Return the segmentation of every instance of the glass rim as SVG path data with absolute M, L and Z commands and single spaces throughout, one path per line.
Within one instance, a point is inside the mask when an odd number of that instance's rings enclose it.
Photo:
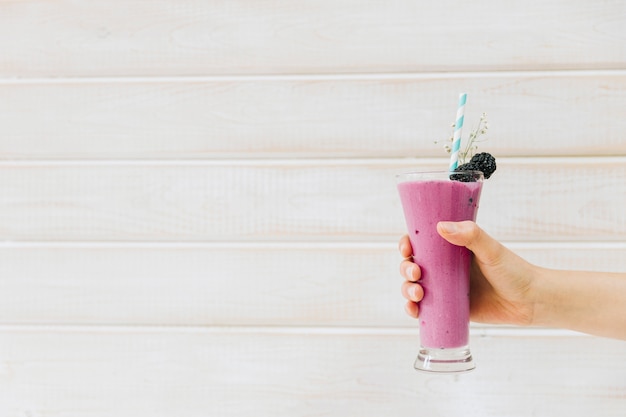
M 476 181 L 484 181 L 484 174 L 482 171 L 474 170 L 460 171 L 456 172 L 447 170 L 428 170 L 426 171 L 411 171 L 399 173 L 395 175 L 397 182 L 402 182 L 414 180 L 439 179 L 447 179 L 451 181 L 450 176 L 452 174 L 460 174 L 464 173 L 472 175 Z

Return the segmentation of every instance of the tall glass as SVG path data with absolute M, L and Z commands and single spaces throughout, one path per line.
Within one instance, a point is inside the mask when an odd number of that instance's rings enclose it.
M 436 229 L 438 221 L 452 221 L 475 220 L 482 188 L 483 176 L 479 171 L 464 172 L 461 177 L 464 181 L 451 180 L 449 171 L 437 172 L 414 172 L 397 175 L 398 187 L 415 261 L 421 268 L 421 283 L 425 294 L 419 305 L 419 326 L 420 346 L 418 355 L 414 365 L 416 369 L 437 372 L 460 372 L 474 369 L 475 365 L 469 348 L 469 276 L 472 253 L 464 247 L 452 245 L 439 235 Z

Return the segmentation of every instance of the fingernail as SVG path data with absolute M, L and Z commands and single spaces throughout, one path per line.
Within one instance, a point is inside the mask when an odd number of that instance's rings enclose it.
M 456 223 L 452 222 L 447 222 L 443 221 L 438 223 L 441 229 L 445 232 L 449 234 L 452 234 L 457 232 L 457 228 Z
M 414 280 L 413 275 L 414 271 L 414 267 L 415 266 L 411 265 L 406 269 L 406 277 L 411 281 L 413 281 Z

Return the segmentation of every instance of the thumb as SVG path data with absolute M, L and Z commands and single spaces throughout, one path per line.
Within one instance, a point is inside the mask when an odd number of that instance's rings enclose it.
M 458 246 L 464 246 L 473 252 L 476 258 L 483 263 L 488 264 L 495 264 L 500 260 L 504 252 L 504 247 L 497 241 L 490 236 L 472 221 L 452 222 L 443 221 L 437 224 L 437 230 L 440 235 L 449 242 Z

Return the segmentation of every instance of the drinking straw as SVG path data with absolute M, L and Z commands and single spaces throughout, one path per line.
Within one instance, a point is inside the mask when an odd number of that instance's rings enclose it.
M 464 117 L 464 113 L 467 96 L 467 93 L 461 93 L 459 96 L 459 100 L 457 109 L 455 127 L 453 136 L 453 140 L 451 153 L 450 166 L 450 171 L 454 171 L 458 166 L 458 160 L 460 148 L 461 140 L 461 133 L 463 125 Z

